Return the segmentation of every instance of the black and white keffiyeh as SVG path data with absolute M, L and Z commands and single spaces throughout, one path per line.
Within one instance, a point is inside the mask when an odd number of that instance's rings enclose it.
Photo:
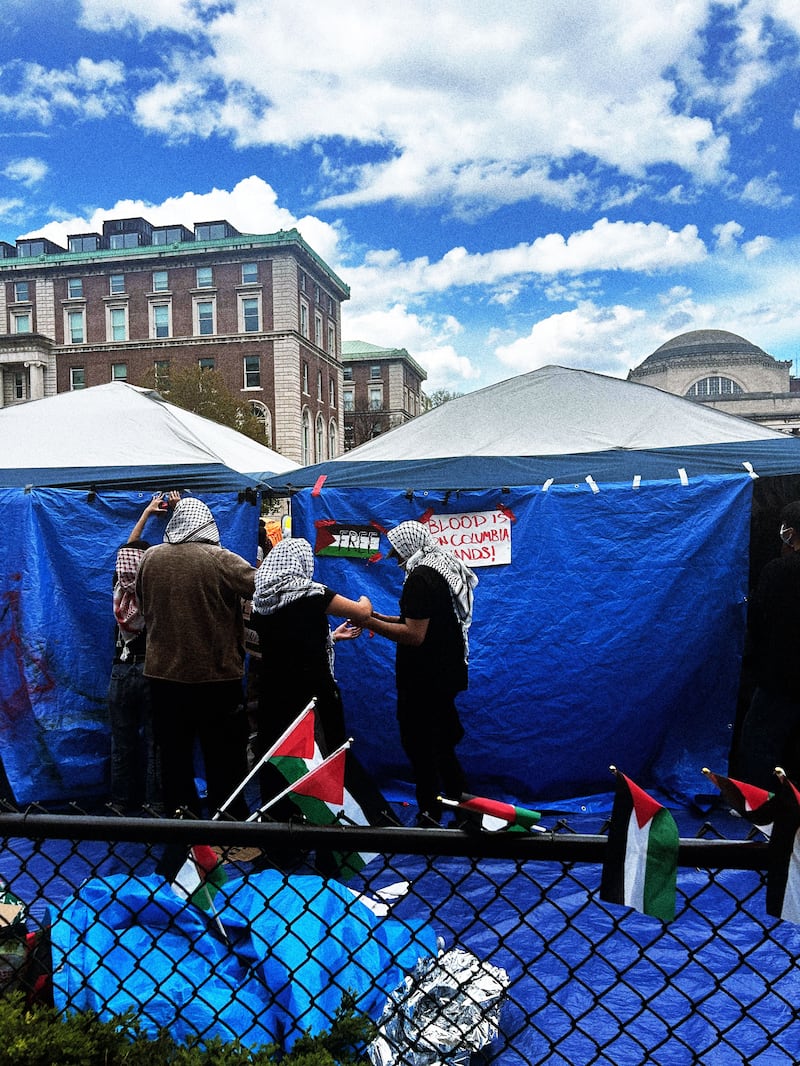
M 124 546 L 118 550 L 116 564 L 116 577 L 113 593 L 113 609 L 118 628 L 119 640 L 123 646 L 120 658 L 125 661 L 129 655 L 128 644 L 137 638 L 144 630 L 145 620 L 136 597 L 136 577 L 145 549 L 134 547 Z
M 406 521 L 391 529 L 387 534 L 391 547 L 405 563 L 406 576 L 418 566 L 424 565 L 434 570 L 442 576 L 448 584 L 456 613 L 462 628 L 465 647 L 465 657 L 468 657 L 468 631 L 472 621 L 474 590 L 478 583 L 478 577 L 450 551 L 439 546 L 425 525 L 415 521 Z
M 307 540 L 300 538 L 283 539 L 271 549 L 256 572 L 253 605 L 258 614 L 269 615 L 291 603 L 304 598 L 324 594 L 325 586 L 313 581 L 314 561 L 312 547 Z
M 198 499 L 188 497 L 182 499 L 177 503 L 165 529 L 164 541 L 174 545 L 189 542 L 201 542 L 219 545 L 220 535 L 215 521 L 207 505 Z

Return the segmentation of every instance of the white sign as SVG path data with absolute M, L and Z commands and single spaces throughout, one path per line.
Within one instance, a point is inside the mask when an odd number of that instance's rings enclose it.
M 439 545 L 449 549 L 462 561 L 470 567 L 489 566 L 511 563 L 511 520 L 501 510 L 490 511 L 430 516 L 427 522 L 428 530 Z

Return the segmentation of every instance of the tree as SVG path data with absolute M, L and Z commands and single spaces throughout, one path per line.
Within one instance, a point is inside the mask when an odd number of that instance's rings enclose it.
M 264 425 L 254 413 L 249 403 L 237 399 L 228 388 L 220 372 L 212 369 L 203 369 L 198 366 L 171 370 L 167 382 L 163 378 L 158 381 L 155 369 L 147 371 L 139 384 L 143 387 L 154 389 L 167 401 L 186 410 L 193 412 L 236 430 L 263 445 L 267 444 Z
M 426 398 L 427 408 L 430 409 L 437 407 L 451 400 L 459 397 L 464 394 L 457 392 L 448 390 L 444 388 L 439 388 L 430 393 Z

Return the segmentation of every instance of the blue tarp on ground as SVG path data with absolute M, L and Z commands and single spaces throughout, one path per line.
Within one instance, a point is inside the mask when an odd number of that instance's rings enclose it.
M 274 1042 L 289 1050 L 301 1034 L 328 1031 L 346 992 L 352 995 L 354 1009 L 378 1020 L 386 999 L 422 957 L 436 956 L 437 943 L 431 927 L 417 920 L 401 922 L 377 916 L 341 885 L 313 875 L 295 876 L 289 881 L 278 871 L 265 871 L 227 882 L 215 899 L 215 910 L 231 943 L 227 946 L 210 915 L 182 901 L 157 874 L 132 878 L 122 875 L 91 879 L 59 911 L 51 927 L 55 1005 L 62 1010 L 93 1010 L 106 1020 L 131 1009 L 152 1038 L 164 1027 L 180 1043 L 193 1037 L 240 1040 L 251 1049 Z
M 106 696 L 114 647 L 112 583 L 117 547 L 125 542 L 152 492 L 112 491 L 95 494 L 69 489 L 0 489 L 0 506 L 4 519 L 4 534 L 0 541 L 0 738 L 3 764 L 17 803 L 60 802 L 107 795 L 109 738 Z M 214 513 L 224 545 L 254 562 L 257 542 L 258 509 L 253 503 L 241 502 L 236 492 L 201 494 Z M 144 536 L 154 544 L 164 537 L 159 517 L 150 517 Z
M 588 485 L 449 493 L 325 487 L 317 494 L 305 489 L 292 499 L 293 534 L 315 542 L 331 523 L 386 529 L 403 520 L 497 511 L 510 511 L 511 562 L 479 568 L 470 649 L 470 688 L 458 699 L 467 735 L 459 750 L 474 790 L 531 803 L 609 790 L 608 764 L 614 763 L 640 783 L 685 796 L 697 792 L 699 765 L 726 766 L 737 699 L 745 621 L 752 480 L 746 474 L 736 477 L 701 477 L 683 485 L 679 481 L 605 486 L 595 494 Z M 394 645 L 382 638 L 366 636 L 337 646 L 337 675 L 343 690 L 347 723 L 359 758 L 387 788 L 392 780 L 409 780 L 395 722 Z M 385 557 L 389 543 L 380 536 L 381 559 L 370 560 L 317 556 L 316 577 L 346 596 L 368 595 L 379 613 L 396 613 L 403 572 Z

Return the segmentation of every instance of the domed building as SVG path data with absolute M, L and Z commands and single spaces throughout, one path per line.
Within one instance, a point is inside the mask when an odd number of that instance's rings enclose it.
M 706 329 L 687 332 L 667 341 L 628 374 L 628 380 L 643 383 L 786 432 L 800 434 L 800 379 L 790 376 L 791 361 L 779 361 L 743 337 L 724 330 Z

